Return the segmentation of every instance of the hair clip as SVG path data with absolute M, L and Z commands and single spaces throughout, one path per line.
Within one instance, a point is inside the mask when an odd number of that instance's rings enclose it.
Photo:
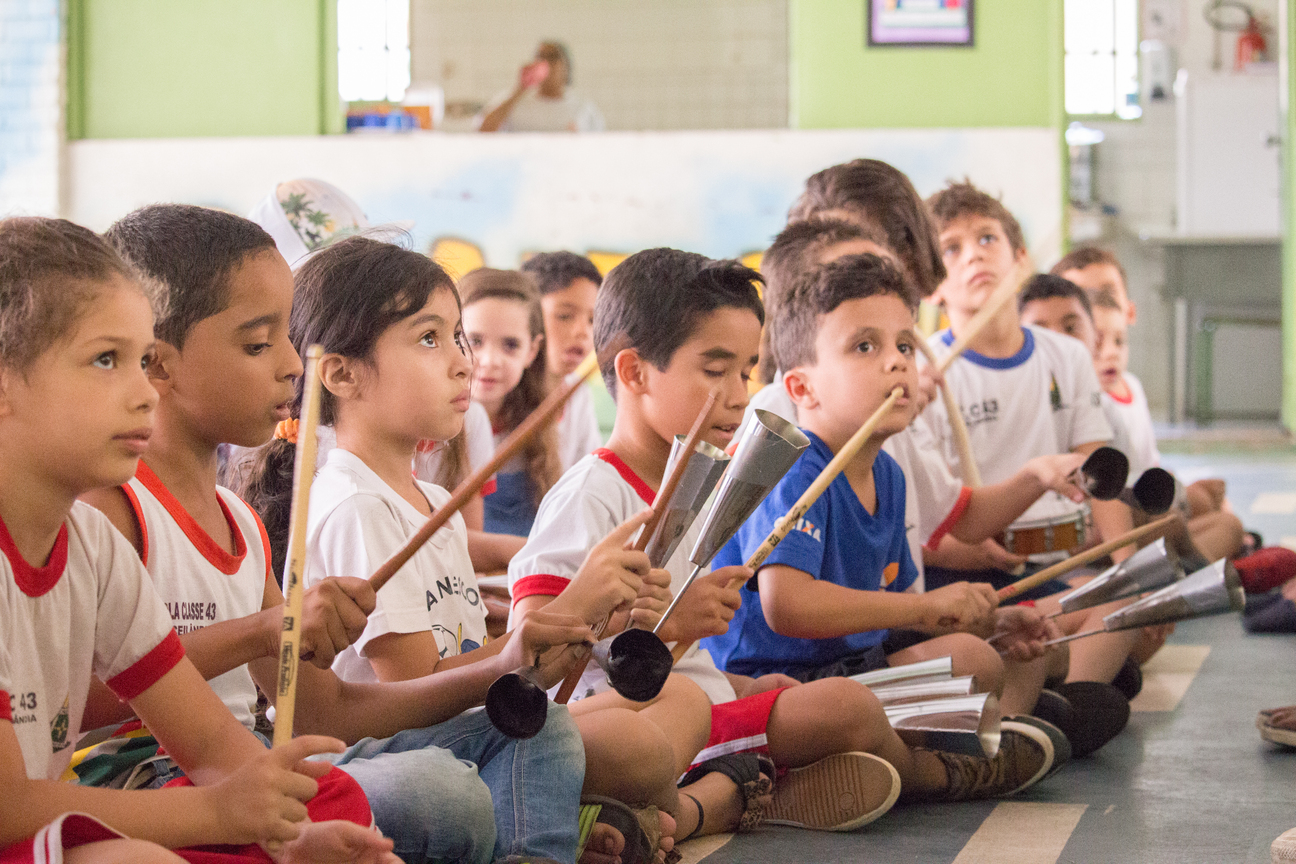
M 299 419 L 295 418 L 291 418 L 279 422 L 275 429 L 274 438 L 285 440 L 294 445 L 297 444 L 299 425 Z

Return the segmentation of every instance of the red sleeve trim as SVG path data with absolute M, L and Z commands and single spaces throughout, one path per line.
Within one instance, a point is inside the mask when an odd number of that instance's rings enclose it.
M 497 483 L 496 479 L 493 475 L 480 489 L 480 496 L 484 498 L 492 494 L 497 491 Z
M 179 663 L 185 655 L 183 646 L 173 628 L 161 642 L 133 665 L 106 682 L 107 686 L 122 700 L 129 701 L 139 696 Z
M 272 555 L 271 547 L 267 532 L 262 521 L 256 511 L 248 504 L 248 510 L 257 525 L 262 543 L 266 565 L 266 580 L 270 581 L 274 580 L 275 576 L 273 572 Z
M 570 579 L 550 574 L 535 574 L 520 578 L 510 588 L 513 603 L 530 596 L 558 596 L 570 583 Z
M 133 512 L 137 527 L 140 533 L 141 541 L 140 557 L 146 568 L 149 562 L 149 546 L 148 529 L 137 494 L 128 483 L 119 487 L 124 494 Z
M 958 498 L 950 512 L 929 538 L 925 545 L 928 549 L 935 549 L 943 537 L 949 533 L 952 528 L 963 515 L 970 503 L 971 496 L 973 491 L 970 487 L 964 486 L 961 490 Z
M 0 690 L 0 720 L 12 722 L 12 713 L 10 703 L 10 696 L 7 691 Z

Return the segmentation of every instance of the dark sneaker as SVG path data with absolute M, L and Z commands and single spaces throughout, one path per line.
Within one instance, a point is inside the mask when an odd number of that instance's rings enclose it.
M 1025 715 L 1012 715 L 1002 719 L 1032 726 L 1039 730 L 1048 736 L 1054 751 L 1054 755 L 1052 765 L 1044 776 L 1046 778 L 1057 772 L 1064 764 L 1072 758 L 1072 746 L 1066 733 L 1057 725 L 1037 716 Z
M 1137 662 L 1132 657 L 1128 657 L 1110 684 L 1120 690 L 1127 700 L 1133 700 L 1141 691 L 1143 684 L 1141 668 Z
M 952 802 L 1011 796 L 1031 786 L 1044 776 L 1052 766 L 1054 754 L 1050 736 L 1035 726 L 1005 720 L 1002 725 L 999 750 L 993 758 L 977 757 L 938 751 L 934 751 L 945 766 L 949 784 L 945 792 L 934 796 L 932 800 Z
M 895 803 L 901 791 L 901 781 L 898 773 L 890 763 L 874 755 L 860 752 L 849 752 L 829 756 L 809 766 L 791 770 L 779 780 L 774 790 L 773 803 L 764 811 L 764 822 L 825 831 L 849 831 L 867 824 L 885 814 Z
M 1056 692 L 1071 705 L 1073 721 L 1071 726 L 1061 728 L 1071 743 L 1072 758 L 1080 758 L 1089 755 L 1117 736 L 1127 725 L 1130 714 L 1129 701 L 1117 686 L 1096 682 L 1073 682 L 1058 686 Z

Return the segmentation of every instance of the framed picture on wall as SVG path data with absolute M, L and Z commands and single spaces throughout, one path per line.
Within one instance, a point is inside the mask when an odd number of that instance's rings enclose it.
M 972 46 L 974 34 L 974 0 L 866 0 L 867 45 L 874 46 Z

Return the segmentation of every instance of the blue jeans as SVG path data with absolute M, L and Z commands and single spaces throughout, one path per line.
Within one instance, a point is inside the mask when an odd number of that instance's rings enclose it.
M 578 833 L 579 803 L 584 774 L 584 749 L 576 724 L 564 707 L 550 702 L 547 724 L 536 737 L 526 740 L 510 739 L 493 727 L 484 711 L 470 711 L 432 727 L 403 731 L 387 739 L 365 738 L 342 753 L 318 756 L 350 774 L 365 791 L 380 830 L 395 841 L 395 854 L 411 864 L 439 858 L 481 864 L 509 855 L 531 855 L 574 864 Z

